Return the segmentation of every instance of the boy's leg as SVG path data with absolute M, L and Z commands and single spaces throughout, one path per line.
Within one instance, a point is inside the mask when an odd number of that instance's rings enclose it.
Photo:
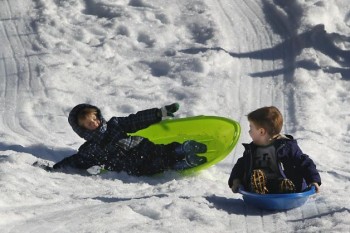
M 166 145 L 162 144 L 155 144 L 145 138 L 140 144 L 132 153 L 135 158 L 133 167 L 138 174 L 136 175 L 150 175 L 160 173 L 170 169 L 176 162 L 185 159 L 185 154 L 178 155 L 175 150 L 182 144 L 175 142 Z
M 191 167 L 194 167 L 204 163 L 207 161 L 206 157 L 196 155 L 196 153 L 204 153 L 207 149 L 206 145 L 195 141 L 187 141 L 182 144 L 177 142 L 173 142 L 168 144 L 156 144 L 146 139 L 144 139 L 139 148 L 137 153 L 141 156 L 146 163 L 141 165 L 143 171 L 149 173 L 158 173 L 169 169 L 180 170 Z

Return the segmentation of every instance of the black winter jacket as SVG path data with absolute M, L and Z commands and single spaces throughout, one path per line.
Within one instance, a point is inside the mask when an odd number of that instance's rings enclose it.
M 294 140 L 292 136 L 286 135 L 287 138 L 284 137 L 280 139 L 275 140 L 274 145 L 276 149 L 276 155 L 277 163 L 279 166 L 280 175 L 291 180 L 294 184 L 297 192 L 304 190 L 310 183 L 316 182 L 321 186 L 321 178 L 312 159 L 307 155 L 302 152 L 298 145 L 296 140 Z M 233 167 L 228 183 L 230 188 L 234 179 L 239 179 L 246 190 L 250 190 L 250 179 L 252 171 L 252 163 L 253 154 L 257 147 L 255 144 L 252 143 L 248 144 L 243 144 L 245 150 L 242 157 L 238 159 L 237 163 Z

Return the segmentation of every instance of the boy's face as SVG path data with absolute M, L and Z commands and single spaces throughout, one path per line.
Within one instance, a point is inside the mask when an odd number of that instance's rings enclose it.
M 89 130 L 93 130 L 97 129 L 100 125 L 101 122 L 100 121 L 94 113 L 90 113 L 92 114 L 87 115 L 85 119 L 80 122 L 80 125 L 85 128 Z
M 265 130 L 263 128 L 256 126 L 253 122 L 249 121 L 249 128 L 250 126 L 249 134 L 255 144 L 260 145 L 264 144 L 265 142 Z

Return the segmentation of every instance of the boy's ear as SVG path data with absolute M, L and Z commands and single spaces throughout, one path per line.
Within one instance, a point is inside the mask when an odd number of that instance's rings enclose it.
M 260 128 L 259 131 L 260 135 L 265 135 L 266 134 L 266 130 L 264 128 Z

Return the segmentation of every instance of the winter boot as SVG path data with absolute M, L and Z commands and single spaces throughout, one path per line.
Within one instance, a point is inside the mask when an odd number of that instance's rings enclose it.
M 251 176 L 251 188 L 253 192 L 260 194 L 266 194 L 269 192 L 267 188 L 266 189 L 267 180 L 264 172 L 260 169 L 254 169 Z
M 189 168 L 195 167 L 205 163 L 206 161 L 207 163 L 207 158 L 203 156 L 199 156 L 193 153 L 189 154 L 186 154 L 185 159 L 182 160 L 177 162 L 173 167 L 174 170 L 183 170 Z
M 294 183 L 290 180 L 288 179 L 285 179 L 281 180 L 279 187 L 279 192 L 282 193 L 295 193 L 295 187 Z
M 207 147 L 205 144 L 192 140 L 187 140 L 189 141 L 185 141 L 181 146 L 176 149 L 176 152 L 180 154 L 185 154 L 185 155 L 189 154 L 204 153 L 207 151 Z
M 187 140 L 189 141 L 185 141 L 182 145 L 177 148 L 176 149 L 176 153 L 185 157 L 179 161 L 174 165 L 173 169 L 176 170 L 183 170 L 189 168 L 198 166 L 206 162 L 207 158 L 203 156 L 198 156 L 197 153 L 204 153 L 207 151 L 207 147 L 205 144 L 192 140 Z

